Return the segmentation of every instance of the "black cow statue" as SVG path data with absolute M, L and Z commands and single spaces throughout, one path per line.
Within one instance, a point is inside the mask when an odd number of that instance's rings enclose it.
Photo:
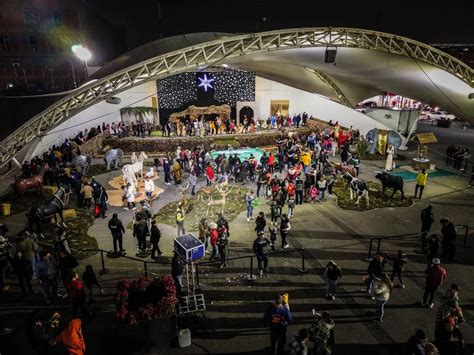
M 385 188 L 390 188 L 394 191 L 390 197 L 391 198 L 393 198 L 394 194 L 398 191 L 402 192 L 401 193 L 401 199 L 405 198 L 404 197 L 404 190 L 403 192 L 404 181 L 402 177 L 389 174 L 385 171 L 378 173 L 375 175 L 376 179 L 380 180 L 382 184 L 382 193 L 384 197 L 385 195 Z

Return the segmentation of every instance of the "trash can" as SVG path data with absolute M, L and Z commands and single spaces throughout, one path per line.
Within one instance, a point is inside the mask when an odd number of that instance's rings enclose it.
M 191 346 L 191 334 L 190 329 L 186 329 L 188 328 L 179 330 L 178 335 L 178 339 L 180 349 L 181 348 Z
M 9 216 L 11 211 L 11 204 L 7 203 L 3 203 L 1 204 L 2 214 L 4 216 Z

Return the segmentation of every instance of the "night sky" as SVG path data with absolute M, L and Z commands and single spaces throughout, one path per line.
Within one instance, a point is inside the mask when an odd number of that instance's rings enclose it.
M 96 14 L 100 21 L 105 20 L 122 32 L 122 42 L 120 47 L 126 50 L 131 49 L 159 38 L 179 34 L 198 32 L 252 32 L 283 28 L 329 26 L 344 26 L 377 30 L 401 35 L 428 43 L 474 43 L 474 1 L 459 2 L 459 6 L 455 1 L 441 1 L 445 5 L 433 5 L 434 0 L 430 3 L 423 1 L 424 5 L 416 5 L 414 0 L 406 5 L 392 1 L 365 2 L 361 1 L 353 1 L 354 5 L 347 5 L 347 1 L 327 1 L 329 5 L 321 1 L 285 1 L 286 5 L 276 1 L 194 1 L 190 3 L 182 1 L 135 0 L 131 1 L 119 0 L 80 0 L 88 7 L 88 11 Z M 121 53 L 110 53 L 115 56 Z

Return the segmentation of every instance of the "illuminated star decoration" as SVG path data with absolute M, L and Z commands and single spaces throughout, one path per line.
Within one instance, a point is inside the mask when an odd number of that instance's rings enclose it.
M 214 87 L 210 84 L 215 80 L 211 78 L 208 79 L 206 74 L 205 73 L 203 78 L 198 78 L 200 82 L 200 84 L 198 84 L 198 87 L 203 87 L 205 92 L 207 92 L 207 89 L 210 88 L 212 89 Z

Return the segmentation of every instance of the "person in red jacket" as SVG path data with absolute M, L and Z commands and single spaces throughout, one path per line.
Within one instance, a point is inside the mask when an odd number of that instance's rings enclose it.
M 210 242 L 212 249 L 212 253 L 210 257 L 210 260 L 218 260 L 217 253 L 218 255 L 218 248 L 217 246 L 219 238 L 217 228 L 217 224 L 213 222 L 212 222 L 208 224 L 210 231 Z
M 274 169 L 275 157 L 273 153 L 270 153 L 268 157 L 268 164 L 267 162 L 269 172 L 272 173 L 273 173 Z
M 80 280 L 78 274 L 74 273 L 73 277 L 67 286 L 68 296 L 72 303 L 73 313 L 73 317 L 77 319 L 78 308 L 84 316 L 88 315 L 85 305 L 86 296 L 84 288 L 84 284 Z
M 426 278 L 425 290 L 423 298 L 422 306 L 429 306 L 431 309 L 434 305 L 433 301 L 437 288 L 442 285 L 447 276 L 447 272 L 444 268 L 440 266 L 441 263 L 439 258 L 432 258 L 432 264 L 425 270 Z M 429 296 L 429 301 L 427 300 Z
M 207 186 L 211 186 L 215 176 L 215 174 L 213 169 L 209 164 L 206 169 L 206 180 Z

